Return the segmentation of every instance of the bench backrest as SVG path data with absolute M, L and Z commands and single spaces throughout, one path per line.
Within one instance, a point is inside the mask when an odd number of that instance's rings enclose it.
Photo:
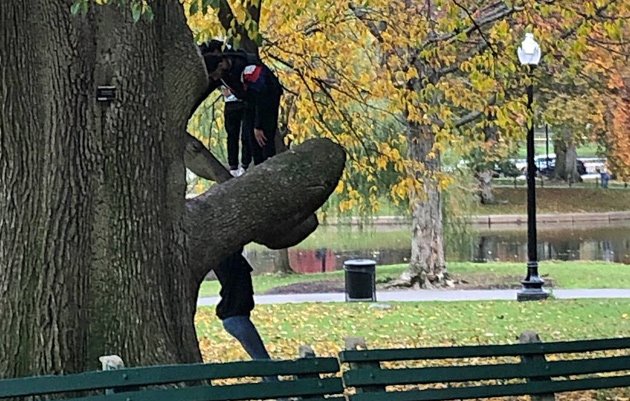
M 159 401 L 175 399 L 181 401 L 268 399 L 288 397 L 302 397 L 306 399 L 324 398 L 325 395 L 341 395 L 343 391 L 341 377 L 320 377 L 320 374 L 334 374 L 340 371 L 337 358 L 304 358 L 295 360 L 279 361 L 254 361 L 208 364 L 173 365 L 136 368 L 58 376 L 45 376 L 0 380 L 0 399 L 7 398 L 75 392 L 75 395 L 69 395 L 64 399 L 79 401 L 125 401 L 129 399 L 136 401 Z M 283 376 L 281 381 L 250 382 L 223 379 L 261 378 Z M 100 390 L 92 395 L 76 396 L 77 392 L 82 392 Z M 168 385 L 186 383 L 185 387 L 168 387 Z M 102 394 L 104 389 L 115 389 L 107 394 Z
M 544 394 L 559 392 L 630 386 L 630 338 L 527 344 L 423 348 L 344 351 L 340 354 L 340 361 L 351 366 L 343 375 L 344 386 L 356 388 L 356 394 L 349 396 L 350 401 L 376 401 L 444 400 Z M 383 362 L 401 363 L 416 360 L 416 367 L 387 367 Z M 567 354 L 560 360 L 547 360 L 546 355 Z M 511 361 L 496 363 L 498 357 L 518 357 Z M 591 355 L 592 351 L 614 351 L 607 353 L 612 355 Z M 441 366 L 417 367 L 419 365 L 436 364 L 430 361 L 441 361 Z M 457 362 L 463 358 L 476 358 L 472 361 Z M 594 377 L 595 373 L 606 373 Z

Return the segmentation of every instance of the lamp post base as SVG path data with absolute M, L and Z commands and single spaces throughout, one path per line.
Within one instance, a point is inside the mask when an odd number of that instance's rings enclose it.
M 538 262 L 534 260 L 527 263 L 528 273 L 526 278 L 521 282 L 523 287 L 517 294 L 517 301 L 534 301 L 547 299 L 550 294 L 543 289 L 544 281 L 538 274 Z
M 534 274 L 529 274 L 527 278 L 521 282 L 523 286 L 521 290 L 517 294 L 517 301 L 532 301 L 543 300 L 548 298 L 550 294 L 543 289 L 544 280 L 539 277 L 536 269 Z M 532 268 L 534 264 L 527 264 Z M 537 267 L 537 262 L 534 266 Z
M 534 301 L 543 300 L 547 299 L 550 295 L 550 294 L 541 288 L 535 288 L 527 287 L 526 281 L 523 281 L 523 287 L 517 294 L 517 301 L 521 302 L 526 301 Z

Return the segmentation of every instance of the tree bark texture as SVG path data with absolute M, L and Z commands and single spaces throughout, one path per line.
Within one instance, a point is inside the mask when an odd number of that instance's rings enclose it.
M 553 178 L 571 183 L 582 182 L 582 179 L 577 169 L 577 148 L 575 143 L 572 139 L 568 138 L 571 134 L 567 134 L 565 138 L 559 138 L 554 141 L 554 151 L 556 155 L 555 166 L 553 176 Z
M 439 171 L 439 156 L 437 152 L 432 153 L 436 139 L 430 127 L 408 122 L 407 132 L 410 158 L 415 161 L 423 164 L 424 170 L 420 172 L 413 172 L 418 180 L 422 181 L 423 193 L 418 193 L 412 189 L 410 196 L 410 203 L 412 207 L 412 239 L 410 269 L 400 278 L 409 285 L 427 288 L 446 285 L 446 272 L 444 250 L 443 223 L 443 217 L 442 213 L 443 201 L 436 176 Z
M 91 17 L 73 20 L 67 16 L 70 5 L 64 1 L 0 1 L 0 203 L 0 347 L 0 377 L 34 373 L 73 371 L 81 368 L 87 351 L 85 318 L 88 306 L 88 269 L 84 261 L 92 259 L 92 212 L 98 200 L 91 194 L 97 186 L 97 178 L 91 171 L 98 162 L 99 157 L 94 147 L 92 105 L 86 98 L 93 99 L 94 47 L 88 21 Z
M 309 218 L 335 188 L 346 157 L 340 147 L 327 140 L 308 142 L 251 170 L 246 176 L 216 186 L 196 199 L 185 202 L 185 153 L 189 140 L 185 130 L 191 107 L 207 88 L 207 76 L 184 17 L 182 6 L 177 0 L 153 1 L 154 21 L 133 23 L 129 9 L 112 6 L 94 6 L 85 16 L 71 16 L 71 0 L 0 1 L 0 301 L 0 378 L 82 371 L 98 367 L 98 355 L 118 353 L 129 366 L 201 361 L 193 322 L 201 273 L 245 243 L 260 237 L 271 243 L 290 240 L 293 229 L 308 236 Z M 115 85 L 117 97 L 110 103 L 95 100 L 97 85 Z M 311 153 L 325 151 L 324 157 Z
M 478 183 L 478 191 L 479 197 L 481 204 L 487 205 L 496 203 L 496 199 L 494 195 L 492 182 L 494 173 L 493 170 L 484 170 L 479 172 L 475 176 Z
M 297 273 L 293 269 L 291 265 L 288 250 L 288 248 L 284 248 L 276 251 L 276 254 L 274 260 L 274 272 L 287 275 Z
M 494 172 L 491 167 L 478 172 L 477 172 L 476 177 L 478 181 L 478 191 L 481 204 L 495 204 L 496 201 L 493 190 L 492 181 Z M 497 118 L 492 111 L 486 115 L 487 125 L 484 129 L 484 138 L 486 143 L 489 147 L 492 150 L 496 143 L 498 138 L 498 130 L 494 122 Z M 493 98 L 490 104 L 494 105 L 496 99 Z M 487 158 L 490 155 L 486 155 Z

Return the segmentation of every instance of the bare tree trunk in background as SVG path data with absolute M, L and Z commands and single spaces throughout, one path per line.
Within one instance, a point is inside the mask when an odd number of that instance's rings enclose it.
M 491 165 L 489 168 L 476 174 L 476 177 L 478 181 L 478 190 L 480 202 L 485 205 L 497 203 L 495 198 L 492 185 L 494 173 Z M 486 113 L 486 119 L 488 123 L 484 130 L 484 138 L 487 144 L 490 144 L 489 149 L 493 149 L 497 143 L 498 135 L 498 131 L 493 122 L 496 118 L 494 113 Z M 494 96 L 490 104 L 495 105 Z M 492 159 L 492 155 L 486 155 L 486 158 Z
M 554 149 L 556 156 L 555 167 L 553 175 L 553 178 L 571 183 L 582 182 L 583 180 L 578 172 L 577 163 L 577 148 L 575 142 L 572 138 L 570 133 L 564 133 L 561 138 L 554 139 Z
M 478 191 L 480 202 L 485 205 L 492 204 L 496 204 L 496 199 L 494 195 L 492 183 L 493 179 L 493 170 L 485 170 L 476 174 L 475 176 L 478 182 Z
M 430 288 L 448 286 L 444 251 L 443 218 L 442 214 L 443 200 L 435 174 L 439 172 L 439 154 L 433 157 L 429 156 L 434 147 L 435 137 L 430 126 L 425 126 L 409 121 L 407 130 L 409 149 L 409 155 L 413 160 L 424 162 L 425 170 L 421 172 L 409 172 L 422 181 L 421 192 L 411 189 L 410 204 L 412 208 L 412 237 L 411 256 L 409 269 L 396 281 L 391 285 L 411 286 L 421 288 Z
M 285 275 L 292 274 L 296 273 L 291 266 L 288 252 L 288 248 L 284 248 L 276 251 L 276 257 L 274 261 L 274 272 Z

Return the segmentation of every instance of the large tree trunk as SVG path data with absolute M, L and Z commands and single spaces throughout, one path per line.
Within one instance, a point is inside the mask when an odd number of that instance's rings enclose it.
M 578 171 L 577 156 L 577 147 L 574 141 L 570 141 L 567 145 L 565 164 L 565 171 L 564 169 L 565 180 L 570 183 L 582 182 L 583 180 L 580 175 Z
M 85 17 L 70 16 L 71 0 L 41 0 L 26 2 L 11 0 L 0 3 L 0 196 L 0 378 L 46 373 L 76 372 L 97 367 L 97 355 L 116 353 L 131 365 L 201 361 L 193 322 L 198 288 L 205 274 L 221 259 L 254 239 L 282 248 L 307 235 L 318 224 L 311 216 L 334 189 L 343 169 L 344 152 L 327 140 L 312 141 L 252 169 L 246 176 L 217 185 L 203 195 L 185 202 L 184 152 L 190 142 L 185 130 L 191 107 L 207 87 L 207 78 L 178 0 L 152 1 L 155 21 L 133 23 L 129 11 L 110 6 L 93 8 Z M 118 97 L 110 104 L 95 101 L 97 85 L 116 85 Z
M 422 163 L 424 169 L 409 172 L 421 181 L 421 192 L 412 187 L 410 194 L 410 202 L 412 209 L 412 239 L 410 267 L 395 284 L 427 288 L 447 285 L 444 248 L 442 208 L 443 202 L 436 175 L 439 171 L 439 153 L 434 151 L 435 138 L 430 126 L 424 126 L 409 122 L 408 127 L 408 136 L 409 156 L 415 163 Z M 434 157 L 430 154 L 434 152 Z
M 556 156 L 556 162 L 553 175 L 553 178 L 571 183 L 582 182 L 582 179 L 577 169 L 577 148 L 575 142 L 570 138 L 571 134 L 566 134 L 565 132 L 564 138 L 559 138 L 554 141 L 554 149 Z
M 274 272 L 285 275 L 292 274 L 296 274 L 291 265 L 287 247 L 284 249 L 279 249 L 281 250 L 276 251 L 276 256 L 274 262 Z
M 478 172 L 477 171 L 476 177 L 478 184 L 478 192 L 481 204 L 487 205 L 496 203 L 496 199 L 494 195 L 492 183 L 494 172 L 492 168 L 488 168 Z M 491 153 L 496 146 L 498 138 L 498 130 L 494 122 L 497 118 L 493 112 L 486 113 L 487 124 L 484 129 L 484 138 L 487 146 L 486 149 L 489 149 Z M 494 155 L 490 154 L 486 151 L 484 153 L 485 158 L 498 163 L 498 160 L 493 160 Z M 494 106 L 496 98 L 495 100 L 494 96 L 490 104 Z
M 87 327 L 81 323 L 87 315 L 89 275 L 86 261 L 92 260 L 92 211 L 99 203 L 93 192 L 97 185 L 97 177 L 90 171 L 100 162 L 93 135 L 95 127 L 92 122 L 94 57 L 93 34 L 86 19 L 71 21 L 66 12 L 70 5 L 50 1 L 28 2 L 12 0 L 0 2 L 0 200 L 0 339 L 0 377 L 34 373 L 81 369 L 85 360 Z M 77 46 L 77 41 L 85 41 L 84 46 Z
M 485 170 L 480 172 L 475 175 L 478 183 L 478 189 L 479 199 L 481 204 L 488 205 L 496 203 L 496 199 L 494 195 L 492 182 L 494 173 L 493 170 Z

